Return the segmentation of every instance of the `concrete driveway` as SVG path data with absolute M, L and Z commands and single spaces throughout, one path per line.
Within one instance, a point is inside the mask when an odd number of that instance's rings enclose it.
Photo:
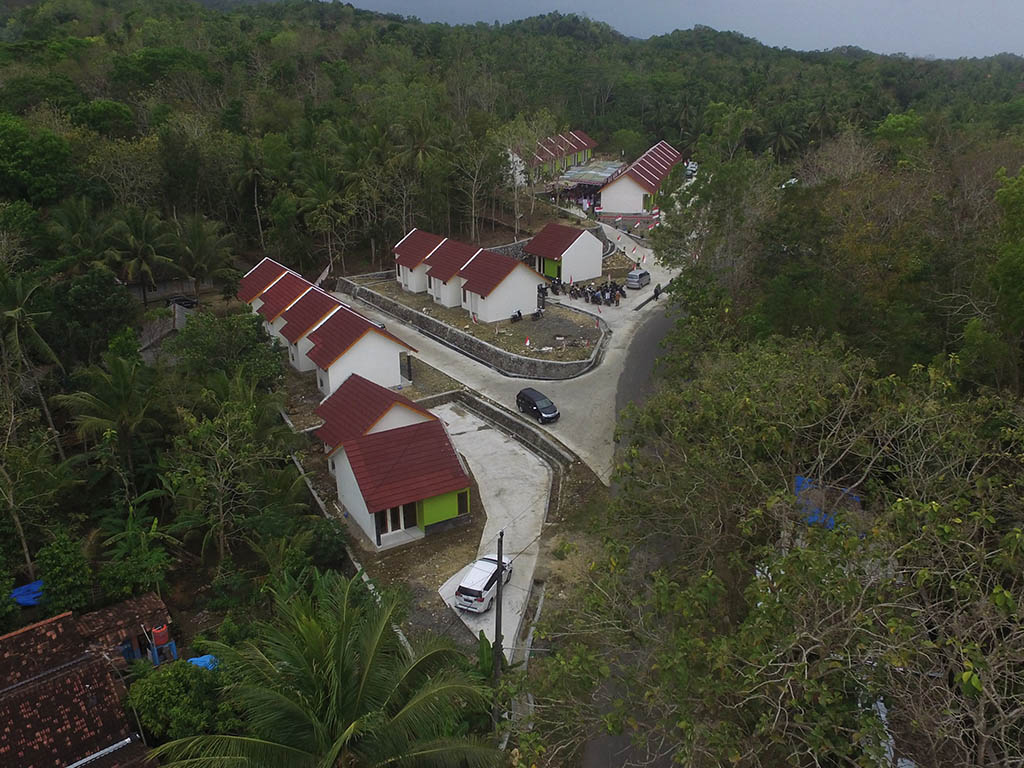
M 651 272 L 653 282 L 642 290 L 627 290 L 627 296 L 618 307 L 602 307 L 600 315 L 612 331 L 603 359 L 597 367 L 579 377 L 558 381 L 541 381 L 503 376 L 487 366 L 404 325 L 397 319 L 359 301 L 354 302 L 358 311 L 374 321 L 386 324 L 389 330 L 416 348 L 421 359 L 513 411 L 516 393 L 523 387 L 533 386 L 552 399 L 560 410 L 561 418 L 557 423 L 541 426 L 575 452 L 607 485 L 613 472 L 614 452 L 613 437 L 617 419 L 616 403 L 619 381 L 636 331 L 650 318 L 663 314 L 666 300 L 650 301 L 655 284 L 666 285 L 672 274 L 655 262 L 649 254 L 644 268 Z M 566 299 L 565 304 L 596 314 L 596 306 Z M 337 293 L 343 301 L 352 302 L 352 297 Z M 619 395 L 629 401 L 629 392 Z
M 466 459 L 479 487 L 487 517 L 477 556 L 496 553 L 498 531 L 504 530 L 504 556 L 512 560 L 512 578 L 503 590 L 503 646 L 506 656 L 510 658 L 526 609 L 539 550 L 539 540 L 546 512 L 552 477 L 549 466 L 520 443 L 452 402 L 431 409 L 444 423 L 457 449 Z M 438 590 L 445 602 L 457 612 L 475 638 L 481 629 L 492 643 L 495 637 L 494 608 L 482 614 L 467 613 L 454 608 L 455 590 L 471 563 L 448 579 Z

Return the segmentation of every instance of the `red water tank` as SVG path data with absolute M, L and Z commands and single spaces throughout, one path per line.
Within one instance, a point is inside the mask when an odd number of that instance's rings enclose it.
M 159 646 L 166 645 L 169 641 L 169 633 L 168 626 L 166 624 L 152 628 L 153 641 L 154 645 Z

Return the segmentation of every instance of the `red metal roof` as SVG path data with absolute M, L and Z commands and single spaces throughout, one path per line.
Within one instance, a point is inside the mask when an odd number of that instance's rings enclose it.
M 596 147 L 596 142 L 582 130 L 574 130 L 558 135 L 545 138 L 538 141 L 534 154 L 528 164 L 534 166 L 556 160 L 571 154 Z
M 313 345 L 307 356 L 320 368 L 324 371 L 367 333 L 375 332 L 412 351 L 417 351 L 406 343 L 389 332 L 381 328 L 354 310 L 344 305 L 308 336 Z
M 585 231 L 577 228 L 555 223 L 549 223 L 524 246 L 524 251 L 529 254 L 559 261 L 564 253 Z
M 288 270 L 282 265 L 268 258 L 264 259 L 241 278 L 236 297 L 245 302 L 250 303 L 262 293 L 271 283 Z
M 427 258 L 432 251 L 445 240 L 445 238 L 425 231 L 414 228 L 393 248 L 396 258 L 396 264 L 410 269 L 414 269 Z
M 299 297 L 312 288 L 312 284 L 293 272 L 288 272 L 262 294 L 262 303 L 257 312 L 269 322 L 274 320 Z
M 318 322 L 342 303 L 329 294 L 314 287 L 283 313 L 282 317 L 285 323 L 281 330 L 282 335 L 290 342 L 294 344 L 300 339 Z
M 426 262 L 429 268 L 427 273 L 429 277 L 446 282 L 459 273 L 460 269 L 480 250 L 479 246 L 474 246 L 448 239 L 430 255 Z
M 371 513 L 467 488 L 470 483 L 441 422 L 430 421 L 362 436 L 349 441 L 343 446 L 368 509 Z
M 515 258 L 484 249 L 475 257 L 459 273 L 466 281 L 463 286 L 464 290 L 486 297 L 515 269 L 519 266 L 529 269 L 526 265 Z
M 333 448 L 343 444 L 350 439 L 364 435 L 371 428 L 396 404 L 410 408 L 431 419 L 436 417 L 401 394 L 372 382 L 357 374 L 351 374 L 345 382 L 315 410 L 325 422 L 316 432 L 317 437 Z
M 609 181 L 606 187 L 618 180 L 623 175 L 628 175 L 650 194 L 655 193 L 675 165 L 682 161 L 682 155 L 665 141 L 660 141 L 635 161 L 623 172 Z

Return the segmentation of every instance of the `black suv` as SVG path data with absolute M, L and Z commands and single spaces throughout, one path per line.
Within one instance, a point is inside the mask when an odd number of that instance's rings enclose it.
M 553 422 L 558 420 L 560 415 L 553 402 L 537 390 L 530 388 L 524 388 L 518 394 L 516 400 L 517 406 L 520 412 L 537 418 L 540 423 Z

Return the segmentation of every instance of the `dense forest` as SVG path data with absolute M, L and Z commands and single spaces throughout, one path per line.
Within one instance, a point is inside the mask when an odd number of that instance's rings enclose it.
M 680 270 L 668 291 L 677 320 L 658 368 L 658 392 L 622 421 L 616 494 L 596 489 L 577 534 L 600 544 L 569 598 L 552 601 L 542 629 L 549 648 L 517 683 L 536 696 L 533 722 L 513 737 L 523 764 L 574 764 L 597 733 L 613 737 L 635 759 L 703 766 L 890 766 L 898 753 L 923 766 L 1024 766 L 1024 488 L 1024 175 L 1024 58 L 924 60 L 847 48 L 809 53 L 770 48 L 742 36 L 701 27 L 637 41 L 584 18 L 552 14 L 507 24 L 446 27 L 307 0 L 211 7 L 175 0 L 44 0 L 0 9 L 0 632 L 22 623 L 9 588 L 43 577 L 51 612 L 101 606 L 154 588 L 168 596 L 202 589 L 206 608 L 225 618 L 208 645 L 226 660 L 231 687 L 186 670 L 146 674 L 132 687 L 131 702 L 154 741 L 177 740 L 178 757 L 215 754 L 218 734 L 278 740 L 269 764 L 287 764 L 296 740 L 316 759 L 361 766 L 413 757 L 422 744 L 444 745 L 450 764 L 488 765 L 486 683 L 476 665 L 442 643 L 408 652 L 381 634 L 403 610 L 396 596 L 376 603 L 340 574 L 344 533 L 314 513 L 289 455 L 297 438 L 280 422 L 282 360 L 248 314 L 200 311 L 166 346 L 174 365 L 143 360 L 138 332 L 168 309 L 152 306 L 146 291 L 173 277 L 230 298 L 240 273 L 265 254 L 310 275 L 382 269 L 393 245 L 412 225 L 475 241 L 483 228 L 517 227 L 521 192 L 506 185 L 505 157 L 560 129 L 584 128 L 606 155 L 631 159 L 662 138 L 701 164 L 693 182 L 673 177 L 660 198 L 665 220 L 651 237 L 659 258 Z M 385 700 L 423 707 L 399 741 L 384 735 L 396 712 L 369 703 L 295 694 L 357 674 Z M 248 638 L 273 646 L 278 669 L 303 657 L 331 672 L 322 678 L 265 677 Z M 362 653 L 374 637 L 392 664 L 372 672 Z M 335 751 L 352 723 L 372 724 L 342 757 Z M 354 659 L 330 655 L 326 638 L 340 636 Z M 807 525 L 807 504 L 822 508 L 829 525 Z M 285 700 L 295 722 L 274 722 Z M 810 477 L 813 501 L 793 483 Z

